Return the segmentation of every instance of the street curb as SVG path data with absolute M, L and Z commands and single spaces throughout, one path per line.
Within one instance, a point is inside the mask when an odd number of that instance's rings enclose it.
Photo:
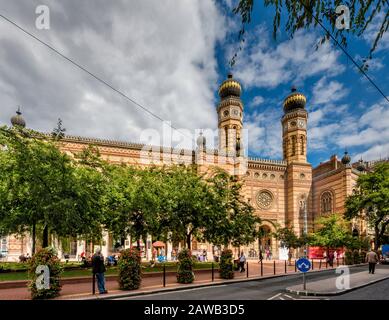
M 95 296 L 84 298 L 72 299 L 70 295 L 67 300 L 108 300 L 120 298 L 132 297 L 148 295 L 152 294 L 169 292 L 200 288 L 207 287 L 219 286 L 221 285 L 238 283 L 254 281 L 264 280 L 276 278 L 301 275 L 301 273 L 291 273 L 287 274 L 271 275 L 266 276 L 246 278 L 240 279 L 214 282 L 201 284 L 176 287 L 168 288 L 162 288 L 142 291 L 140 292 L 129 292 L 112 295 L 106 296 Z M 333 268 L 327 269 L 313 270 L 309 273 L 328 272 L 333 271 L 337 268 Z M 359 267 L 362 265 L 354 265 L 350 268 Z
M 355 287 L 348 289 L 340 291 L 330 292 L 314 292 L 304 291 L 294 290 L 287 288 L 286 287 L 286 292 L 296 294 L 302 296 L 333 296 L 342 295 L 349 292 L 368 286 L 385 280 L 389 279 L 389 275 L 385 277 L 375 280 L 373 280 Z

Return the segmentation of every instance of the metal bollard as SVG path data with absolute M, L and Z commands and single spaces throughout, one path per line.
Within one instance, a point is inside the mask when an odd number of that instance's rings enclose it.
M 250 263 L 246 262 L 247 266 L 246 267 L 246 275 L 248 279 L 249 276 L 249 264 Z
M 339 267 L 339 258 L 337 258 L 337 267 Z
M 274 259 L 273 263 L 274 261 L 273 265 L 274 273 L 275 276 L 276 274 L 276 263 Z
M 287 273 L 287 261 L 285 259 L 285 273 Z
M 92 281 L 93 281 L 92 286 L 92 294 L 95 295 L 96 278 L 95 272 L 94 274 L 93 272 Z
M 295 272 L 297 272 L 297 260 L 295 260 L 295 265 L 294 263 L 295 268 Z
M 263 263 L 261 259 L 260 263 L 261 271 L 261 276 L 263 276 Z
M 212 261 L 212 283 L 214 280 L 214 264 Z
M 163 265 L 163 287 L 167 286 L 166 285 L 166 267 L 164 263 Z
M 313 259 L 311 260 L 312 264 L 312 270 L 314 270 L 314 260 Z
M 326 258 L 326 270 L 328 267 L 328 260 Z
M 321 269 L 322 259 L 320 259 L 319 266 L 319 271 Z

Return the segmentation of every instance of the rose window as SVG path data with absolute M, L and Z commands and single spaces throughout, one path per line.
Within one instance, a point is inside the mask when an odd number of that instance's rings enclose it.
M 265 190 L 260 192 L 257 195 L 257 203 L 260 208 L 266 209 L 270 208 L 273 202 L 273 195 L 268 191 Z

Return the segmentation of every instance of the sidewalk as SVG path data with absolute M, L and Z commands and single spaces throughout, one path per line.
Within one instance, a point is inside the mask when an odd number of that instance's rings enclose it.
M 226 283 L 226 281 L 219 278 L 219 274 L 216 269 L 214 273 L 214 279 L 213 283 L 211 270 L 195 270 L 195 282 L 191 285 L 185 284 L 178 284 L 175 273 L 170 273 L 166 275 L 166 287 L 163 287 L 163 274 L 161 273 L 151 276 L 143 277 L 140 289 L 132 291 L 125 291 L 119 290 L 118 286 L 117 277 L 113 276 L 106 277 L 106 287 L 109 292 L 109 295 L 92 295 L 92 276 L 77 280 L 78 283 L 63 281 L 61 295 L 55 299 L 73 299 L 104 298 L 120 294 L 128 293 L 135 294 L 142 294 L 145 292 L 151 292 L 157 290 L 171 290 L 175 288 L 185 287 L 186 288 L 208 285 L 214 285 L 220 283 Z M 277 261 L 274 265 L 274 261 L 263 261 L 263 271 L 261 276 L 261 269 L 260 264 L 256 261 L 249 261 L 249 269 L 242 273 L 236 271 L 234 280 L 226 280 L 230 283 L 236 281 L 251 280 L 269 277 L 278 276 L 282 276 L 295 273 L 294 261 L 291 266 L 286 265 L 286 273 L 285 270 L 285 261 Z M 26 286 L 22 287 L 13 287 L 11 282 L 9 287 L 4 289 L 0 289 L 0 300 L 30 300 L 30 294 Z M 326 264 L 315 260 L 314 267 L 314 271 L 321 269 L 325 269 Z
M 344 275 L 338 274 L 323 280 L 309 282 L 309 275 L 307 278 L 306 290 L 303 290 L 303 284 L 290 287 L 286 288 L 286 291 L 292 293 L 300 295 L 311 296 L 330 296 L 342 294 L 371 284 L 377 282 L 387 279 L 389 279 L 389 265 L 377 265 L 375 272 L 375 274 L 369 274 L 367 268 L 363 271 L 355 273 L 349 275 L 349 287 L 342 288 L 343 281 L 338 280 L 339 285 L 340 284 L 339 288 L 337 288 L 337 278 Z

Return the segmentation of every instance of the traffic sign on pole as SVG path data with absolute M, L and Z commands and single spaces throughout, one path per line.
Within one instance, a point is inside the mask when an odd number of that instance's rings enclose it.
M 305 273 L 309 271 L 311 268 L 311 262 L 306 258 L 300 258 L 297 262 L 297 269 L 301 272 L 303 273 L 303 290 L 306 290 L 306 277 Z
M 304 258 L 300 258 L 297 262 L 297 268 L 299 271 L 304 273 L 307 272 L 311 269 L 311 263 L 308 259 Z

